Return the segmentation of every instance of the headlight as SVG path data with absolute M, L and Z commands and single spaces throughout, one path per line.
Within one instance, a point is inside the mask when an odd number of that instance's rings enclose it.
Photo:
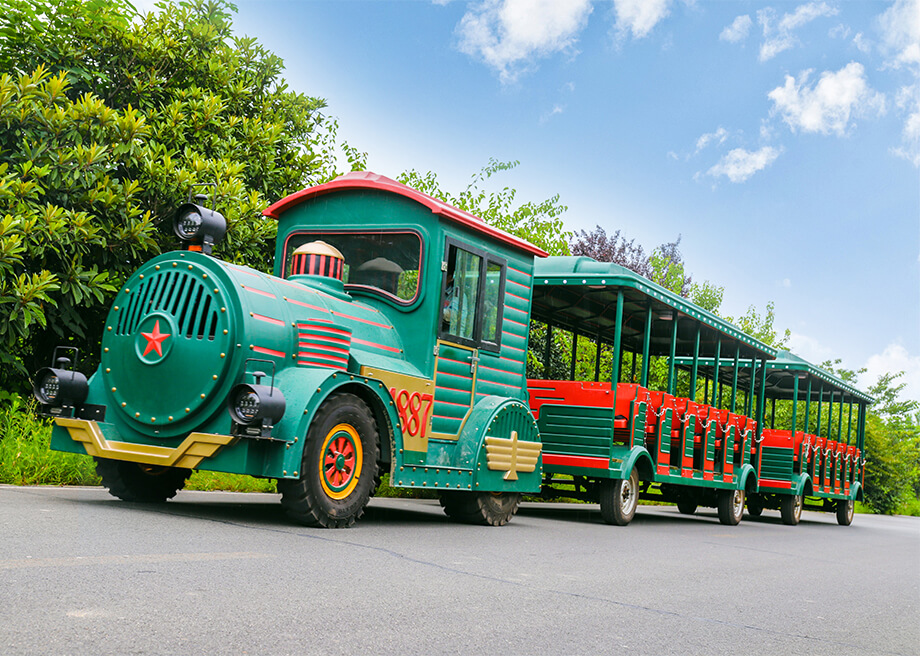
M 282 418 L 285 410 L 286 403 L 283 395 L 279 389 L 270 386 L 260 385 L 253 385 L 242 383 L 233 388 L 228 398 L 228 412 L 235 423 L 244 426 L 263 426 L 269 428 Z
M 178 208 L 174 216 L 173 225 L 174 232 L 185 244 L 188 249 L 210 253 L 213 246 L 223 238 L 227 229 L 226 219 L 219 213 L 202 205 L 191 203 L 185 203 Z M 195 198 L 204 198 L 202 195 Z
M 54 402 L 58 397 L 60 390 L 60 379 L 53 371 L 49 371 L 40 382 L 37 389 L 37 396 L 42 397 L 38 400 L 49 404 Z
M 250 390 L 243 390 L 238 396 L 234 405 L 234 409 L 237 416 L 247 422 L 251 421 L 257 417 L 261 404 L 258 394 Z
M 81 373 L 71 370 L 46 367 L 37 372 L 35 378 L 36 382 L 33 387 L 33 395 L 41 404 L 56 406 L 78 406 L 84 402 L 88 394 L 88 385 L 86 377 Z
M 197 234 L 202 225 L 201 215 L 195 210 L 191 210 L 186 212 L 176 220 L 176 230 L 177 234 L 181 239 L 188 240 L 192 240 Z

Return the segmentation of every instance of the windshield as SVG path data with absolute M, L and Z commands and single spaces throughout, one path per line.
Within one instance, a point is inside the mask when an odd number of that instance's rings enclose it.
M 343 281 L 348 289 L 380 292 L 405 304 L 409 303 L 417 297 L 419 288 L 421 253 L 421 237 L 415 232 L 298 232 L 289 237 L 285 251 L 284 277 L 290 276 L 294 250 L 306 243 L 321 240 L 339 250 L 344 257 L 344 268 Z

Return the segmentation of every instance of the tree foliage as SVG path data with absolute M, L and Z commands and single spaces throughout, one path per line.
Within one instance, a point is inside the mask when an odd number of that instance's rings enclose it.
M 494 192 L 485 191 L 484 187 L 495 175 L 514 168 L 520 163 L 516 161 L 504 162 L 490 159 L 488 164 L 472 177 L 466 188 L 457 195 L 442 189 L 435 173 L 430 172 L 422 174 L 413 169 L 403 173 L 396 179 L 402 183 L 481 218 L 488 224 L 526 240 L 553 255 L 569 255 L 568 240 L 570 234 L 564 230 L 562 219 L 567 207 L 561 204 L 559 194 L 539 202 L 528 201 L 519 205 L 515 204 L 517 193 L 515 189 L 506 187 Z
M 288 90 L 282 77 L 283 61 L 251 39 L 231 34 L 232 5 L 222 0 L 159 4 L 160 10 L 140 17 L 126 1 L 7 0 L 0 22 L 0 317 L 0 386 L 9 389 L 21 386 L 26 372 L 44 364 L 54 345 L 67 341 L 87 354 L 97 353 L 103 321 L 113 295 L 138 264 L 177 244 L 171 233 L 171 214 L 193 185 L 206 183 L 211 205 L 226 216 L 230 230 L 218 250 L 222 258 L 268 269 L 271 260 L 276 225 L 259 214 L 269 202 L 334 174 L 337 124 L 322 114 L 324 101 Z M 349 160 L 360 159 L 361 153 L 348 149 Z

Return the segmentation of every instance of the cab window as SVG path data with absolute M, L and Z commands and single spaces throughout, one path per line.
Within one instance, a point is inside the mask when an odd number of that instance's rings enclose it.
M 446 266 L 442 291 L 440 336 L 445 339 L 467 345 L 497 351 L 500 345 L 503 294 L 504 288 L 505 262 L 475 249 L 448 242 Z

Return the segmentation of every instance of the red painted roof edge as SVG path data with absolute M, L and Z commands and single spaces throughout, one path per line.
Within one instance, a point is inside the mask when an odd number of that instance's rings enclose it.
M 326 193 L 344 189 L 374 189 L 392 192 L 404 196 L 429 208 L 433 213 L 444 217 L 513 247 L 543 258 L 548 255 L 545 251 L 527 241 L 489 225 L 479 218 L 475 216 L 384 176 L 370 172 L 352 172 L 339 177 L 327 183 L 299 191 L 277 201 L 263 211 L 263 215 L 277 220 L 281 213 L 307 200 Z

